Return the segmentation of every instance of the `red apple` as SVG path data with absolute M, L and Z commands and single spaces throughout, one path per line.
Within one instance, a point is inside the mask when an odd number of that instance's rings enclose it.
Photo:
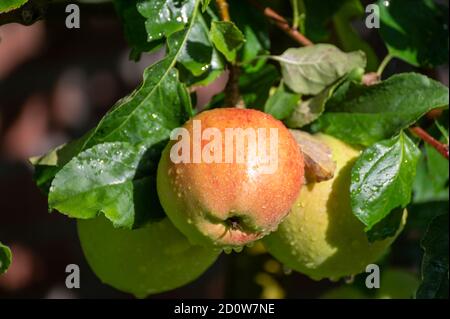
M 267 234 L 275 230 L 288 213 L 300 191 L 304 176 L 304 160 L 297 143 L 291 134 L 283 124 L 268 114 L 256 110 L 229 108 L 222 108 L 203 112 L 186 123 L 182 129 L 178 131 L 179 138 L 170 142 L 164 151 L 158 169 L 157 183 L 160 201 L 169 218 L 193 243 L 228 248 L 243 246 L 261 238 Z M 234 138 L 230 132 L 235 132 Z

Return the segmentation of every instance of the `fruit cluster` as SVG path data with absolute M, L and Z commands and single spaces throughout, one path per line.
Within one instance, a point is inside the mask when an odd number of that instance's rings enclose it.
M 302 135 L 293 134 L 279 121 L 267 114 L 254 110 L 225 108 L 202 112 L 185 124 L 184 128 L 188 134 L 194 134 L 194 119 L 202 122 L 202 130 L 213 129 L 220 133 L 225 133 L 227 129 L 277 129 L 276 157 L 277 169 L 271 175 L 261 169 L 261 163 L 267 160 L 265 152 L 256 152 L 257 156 L 250 156 L 248 151 L 254 146 L 249 142 L 232 144 L 235 155 L 244 153 L 243 161 L 197 163 L 190 161 L 174 162 L 170 156 L 176 141 L 169 142 L 163 153 L 158 167 L 157 184 L 159 198 L 167 217 L 158 222 L 149 223 L 146 227 L 133 231 L 116 229 L 103 217 L 78 222 L 79 234 L 83 249 L 90 265 L 102 281 L 139 297 L 176 288 L 197 278 L 213 263 L 222 251 L 240 250 L 256 241 L 261 240 L 269 252 L 277 259 L 288 267 L 317 280 L 324 278 L 337 279 L 362 272 L 368 264 L 375 262 L 385 251 L 395 238 L 391 238 L 373 243 L 369 242 L 364 231 L 364 225 L 352 214 L 349 189 L 351 168 L 361 151 L 330 136 L 320 134 L 309 138 L 320 146 L 329 149 L 334 166 L 327 180 L 306 178 L 316 171 L 302 148 Z M 225 138 L 211 145 L 202 139 L 201 149 L 210 146 L 208 152 L 227 147 Z M 193 138 L 188 146 L 195 147 Z

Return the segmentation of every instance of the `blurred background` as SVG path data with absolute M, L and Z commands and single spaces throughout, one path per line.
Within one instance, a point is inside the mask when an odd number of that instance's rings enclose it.
M 77 238 L 75 222 L 57 213 L 48 213 L 46 198 L 34 184 L 32 166 L 27 162 L 27 158 L 45 153 L 52 148 L 81 135 L 94 126 L 105 112 L 120 98 L 132 91 L 140 82 L 144 68 L 160 57 L 162 53 L 144 55 L 138 63 L 128 61 L 129 49 L 124 39 L 121 25 L 111 4 L 81 5 L 81 29 L 69 29 L 65 27 L 65 6 L 57 5 L 51 7 L 45 20 L 27 27 L 17 24 L 0 25 L 0 240 L 11 248 L 14 260 L 8 272 L 0 278 L 0 298 L 132 298 L 101 283 L 91 271 L 84 258 Z M 266 254 L 263 247 L 256 245 L 238 254 L 222 255 L 212 268 L 192 284 L 151 298 L 221 298 L 225 297 L 270 298 L 302 298 L 335 297 L 364 298 L 375 297 L 375 292 L 367 290 L 364 285 L 364 275 L 334 283 L 326 281 L 315 282 L 304 276 L 286 269 Z M 391 252 L 379 263 L 382 269 L 391 270 L 391 277 L 405 282 L 396 286 L 414 285 L 419 277 L 422 252 L 418 243 L 430 219 L 442 210 L 448 210 L 448 201 L 433 201 L 411 205 L 408 226 L 393 246 Z M 67 264 L 78 264 L 81 270 L 81 289 L 68 290 L 65 285 L 65 269 Z M 386 51 L 376 31 L 372 32 L 355 22 L 355 26 L 374 47 L 379 57 L 385 57 Z M 226 79 L 225 75 L 214 85 L 197 91 L 199 108 L 217 92 L 223 89 Z M 296 45 L 277 30 L 272 29 L 273 49 Z M 448 66 L 435 70 L 419 70 L 448 85 Z M 388 67 L 386 75 L 412 69 L 396 59 Z M 277 10 L 289 12 L 287 5 L 278 4 Z

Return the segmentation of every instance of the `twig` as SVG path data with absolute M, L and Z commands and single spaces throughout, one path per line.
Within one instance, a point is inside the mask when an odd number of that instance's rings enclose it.
M 449 159 L 449 145 L 441 143 L 426 132 L 426 131 L 419 127 L 414 127 L 410 128 L 411 132 L 420 138 L 425 142 L 434 148 L 447 159 Z
M 216 0 L 217 7 L 218 7 L 221 18 L 224 21 L 231 21 L 230 15 L 229 12 L 229 6 L 226 0 Z
M 384 71 L 387 66 L 393 58 L 393 56 L 389 54 L 383 59 L 383 60 L 380 64 L 378 68 L 377 72 L 376 72 L 379 77 L 380 78 L 381 78 Z
M 314 43 L 296 29 L 290 26 L 289 22 L 285 18 L 269 7 L 265 7 L 260 4 L 257 0 L 249 0 L 251 4 L 257 8 L 279 28 L 296 41 L 300 44 L 304 46 L 309 46 Z
M 228 64 L 229 74 L 229 78 L 225 90 L 225 100 L 224 102 L 227 107 L 235 107 L 242 108 L 244 107 L 239 88 L 239 83 L 240 69 L 237 64 L 230 63 Z M 229 13 L 229 6 L 227 0 L 216 0 L 216 4 L 218 8 L 222 21 L 232 21 Z
M 296 29 L 290 26 L 287 20 L 269 7 L 264 7 L 256 0 L 249 0 L 250 3 L 264 13 L 265 16 L 271 20 L 282 30 L 299 43 L 305 46 L 313 45 L 314 43 L 302 34 Z M 437 150 L 441 154 L 446 158 L 449 159 L 449 146 L 440 142 L 435 139 L 420 127 L 411 127 L 410 131 Z M 387 55 L 378 68 L 377 72 L 368 73 L 364 75 L 362 83 L 368 86 L 373 85 L 379 82 L 383 72 L 386 67 L 393 58 L 391 55 Z

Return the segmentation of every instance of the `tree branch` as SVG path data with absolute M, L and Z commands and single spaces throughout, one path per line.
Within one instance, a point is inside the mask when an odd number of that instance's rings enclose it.
M 302 34 L 295 28 L 291 27 L 289 23 L 285 18 L 269 7 L 265 7 L 260 4 L 257 0 L 249 0 L 251 4 L 257 8 L 270 20 L 280 29 L 283 31 L 293 39 L 300 44 L 304 46 L 308 46 L 313 45 L 312 41 Z
M 240 94 L 239 83 L 240 69 L 238 65 L 232 63 L 228 63 L 229 77 L 225 90 L 225 100 L 224 102 L 227 107 L 234 107 L 243 108 L 244 104 Z M 222 21 L 232 21 L 229 13 L 229 6 L 227 0 L 216 0 L 216 4 L 218 8 Z
M 449 159 L 449 146 L 448 144 L 444 144 L 440 142 L 427 133 L 426 131 L 419 127 L 413 127 L 409 130 L 415 135 L 434 148 L 447 159 Z
M 230 15 L 229 12 L 229 6 L 226 0 L 216 0 L 217 7 L 218 7 L 221 18 L 224 21 L 231 21 Z

